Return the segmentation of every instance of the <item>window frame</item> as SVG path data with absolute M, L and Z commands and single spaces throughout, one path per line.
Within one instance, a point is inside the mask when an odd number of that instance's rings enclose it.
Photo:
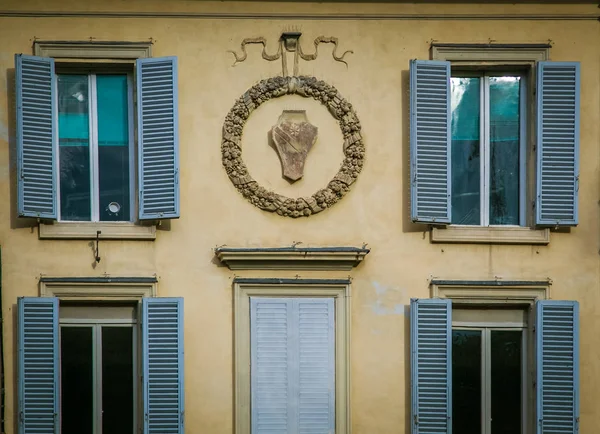
M 135 42 L 119 41 L 66 41 L 36 40 L 33 44 L 33 52 L 35 56 L 48 57 L 54 58 L 59 71 L 66 66 L 76 68 L 104 67 L 108 64 L 116 70 L 122 71 L 125 66 L 134 75 L 136 59 L 152 58 L 152 40 Z M 137 182 L 135 178 L 137 173 L 137 145 L 134 134 L 134 163 L 135 170 L 132 174 L 131 180 L 134 184 L 132 194 L 135 205 L 132 209 L 132 217 L 130 221 L 108 222 L 86 222 L 59 221 L 51 222 L 39 221 L 39 239 L 81 239 L 92 240 L 97 238 L 102 239 L 133 240 L 152 240 L 156 239 L 157 224 L 152 224 L 140 222 L 137 217 L 136 212 L 138 206 L 137 193 Z M 136 99 L 136 89 L 132 86 L 132 94 L 133 100 L 132 109 L 135 110 Z M 135 111 L 132 114 L 134 118 L 134 127 L 136 128 Z M 60 216 L 60 207 L 57 212 Z M 131 133 L 135 134 L 133 128 Z
M 526 338 L 527 344 L 526 348 L 527 364 L 522 368 L 527 370 L 524 387 L 528 388 L 533 385 L 536 379 L 536 372 L 537 354 L 535 348 L 535 307 L 537 301 L 551 299 L 550 289 L 551 285 L 551 280 L 530 280 L 514 281 L 488 280 L 478 281 L 444 280 L 430 280 L 431 298 L 451 299 L 453 312 L 468 309 L 478 308 L 495 309 L 522 309 L 527 317 L 527 328 L 523 335 L 532 334 Z M 536 414 L 536 393 L 526 393 L 526 399 L 523 403 L 523 409 L 522 434 L 531 434 L 535 432 Z M 455 322 L 453 315 L 451 326 L 453 330 Z M 482 323 L 495 324 L 491 321 L 487 320 Z M 460 320 L 455 324 L 464 324 Z
M 335 434 L 351 434 L 350 413 L 350 326 L 349 322 L 350 312 L 350 282 L 346 280 L 306 279 L 246 279 L 236 278 L 234 282 L 234 402 L 235 419 L 234 424 L 236 434 L 251 434 L 250 345 L 250 297 L 323 297 L 334 298 L 335 326 L 335 384 L 336 389 L 335 396 Z
M 141 393 L 140 382 L 142 373 L 141 364 L 141 335 L 139 315 L 139 306 L 133 306 L 129 303 L 119 303 L 120 306 L 131 306 L 136 318 L 127 317 L 115 318 L 71 318 L 67 315 L 61 315 L 61 307 L 64 308 L 64 301 L 59 299 L 59 321 L 58 340 L 59 360 L 62 360 L 61 353 L 62 338 L 61 329 L 65 327 L 92 327 L 94 370 L 93 375 L 94 400 L 93 433 L 102 433 L 103 424 L 102 393 L 102 326 L 121 327 L 130 327 L 132 331 L 132 343 L 133 349 L 132 353 L 133 375 L 132 395 L 133 411 L 133 433 L 137 433 L 141 425 L 140 414 Z M 77 306 L 78 309 L 84 310 L 105 311 L 112 308 L 104 303 L 96 301 Z M 62 388 L 62 378 L 59 370 L 59 387 Z M 60 423 L 62 427 L 62 404 L 61 406 Z
M 535 176 L 527 175 L 536 173 L 535 146 L 536 101 L 534 94 L 536 83 L 536 62 L 550 60 L 550 44 L 500 44 L 432 43 L 430 49 L 431 60 L 446 61 L 451 62 L 451 71 L 457 70 L 499 69 L 510 71 L 526 71 L 527 90 L 526 94 L 527 98 L 525 110 L 526 121 L 521 126 L 526 129 L 525 154 L 526 164 L 521 166 L 525 171 L 525 183 L 521 188 L 525 189 L 523 210 L 525 214 L 523 226 L 471 226 L 450 224 L 443 227 L 435 226 L 431 228 L 430 242 L 435 243 L 514 244 L 545 245 L 550 243 L 550 228 L 535 228 L 533 214 L 529 204 L 535 199 Z
M 531 110 L 527 110 L 531 104 L 529 96 L 529 83 L 531 75 L 526 69 L 512 68 L 506 69 L 492 66 L 480 69 L 476 68 L 466 69 L 459 67 L 451 67 L 451 78 L 458 77 L 475 77 L 480 78 L 480 93 L 479 97 L 480 111 L 480 216 L 478 225 L 464 225 L 451 223 L 450 226 L 475 227 L 521 228 L 527 226 L 528 222 L 526 205 L 527 201 L 527 169 L 529 165 L 527 157 L 527 151 L 529 143 L 528 134 Z M 518 225 L 497 225 L 490 224 L 490 194 L 491 154 L 490 125 L 489 78 L 503 76 L 520 77 L 519 98 L 519 200 Z
M 132 223 L 136 221 L 137 200 L 136 199 L 137 193 L 136 177 L 137 177 L 134 110 L 135 111 L 134 93 L 133 64 L 130 71 L 122 72 L 103 65 L 98 67 L 91 65 L 83 70 L 69 70 L 68 73 L 63 72 L 64 65 L 59 63 L 56 67 L 56 98 L 55 105 L 57 113 L 59 101 L 58 86 L 59 75 L 79 74 L 88 76 L 89 102 L 88 106 L 89 118 L 90 181 L 91 195 L 91 220 L 78 221 L 62 219 L 61 211 L 60 176 L 57 177 L 57 210 L 59 223 L 107 223 L 100 220 L 99 198 L 99 155 L 97 94 L 96 79 L 98 75 L 126 74 L 127 78 L 128 144 L 129 170 L 129 202 L 130 212 L 127 220 L 119 220 L 118 223 Z M 57 119 L 55 147 L 56 151 L 55 168 L 60 174 L 60 131 Z
M 521 308 L 528 321 L 514 322 L 510 319 L 498 321 L 485 320 L 481 321 L 463 320 L 455 320 L 454 315 L 465 308 L 459 304 L 457 308 L 453 308 L 453 314 L 451 330 L 477 330 L 481 332 L 481 340 L 482 344 L 481 353 L 481 372 L 482 390 L 480 399 L 481 403 L 481 414 L 482 434 L 491 434 L 491 428 L 491 356 L 489 352 L 491 340 L 491 331 L 521 331 L 522 340 L 521 345 L 521 418 L 521 434 L 527 434 L 531 416 L 530 411 L 533 407 L 531 401 L 535 395 L 528 393 L 530 384 L 532 384 L 532 375 L 531 368 L 534 364 L 535 355 L 529 333 L 532 329 L 530 323 L 531 319 L 525 308 Z M 504 312 L 496 306 L 496 312 Z M 486 310 L 478 310 L 477 313 L 482 313 Z

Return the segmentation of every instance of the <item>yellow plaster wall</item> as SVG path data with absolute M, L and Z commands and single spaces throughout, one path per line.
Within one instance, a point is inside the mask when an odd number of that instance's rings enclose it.
M 185 296 L 186 433 L 232 433 L 232 279 L 235 273 L 215 265 L 211 249 L 217 246 L 287 246 L 299 241 L 305 246 L 368 245 L 372 250 L 362 265 L 350 273 L 353 279 L 351 370 L 352 427 L 355 434 L 408 432 L 409 372 L 407 306 L 411 297 L 428 297 L 428 279 L 552 279 L 552 298 L 581 301 L 581 434 L 595 433 L 600 421 L 597 402 L 600 397 L 600 349 L 596 339 L 600 332 L 599 191 L 600 94 L 599 25 L 597 21 L 532 20 L 322 19 L 243 18 L 95 17 L 14 17 L 0 14 L 0 195 L 5 205 L 0 208 L 0 225 L 6 381 L 6 432 L 15 433 L 15 353 L 14 310 L 17 296 L 37 296 L 39 276 L 159 276 L 159 296 Z M 428 59 L 430 41 L 474 43 L 478 42 L 533 43 L 552 41 L 551 59 L 581 62 L 581 165 L 579 226 L 566 233 L 552 233 L 549 246 L 432 245 L 424 227 L 410 223 L 408 203 L 408 62 L 412 58 Z M 14 53 L 30 53 L 34 38 L 49 40 L 86 40 L 92 37 L 98 40 L 154 40 L 153 56 L 175 55 L 179 57 L 181 190 L 181 218 L 159 231 L 156 241 L 101 241 L 102 261 L 96 267 L 90 242 L 39 240 L 35 222 L 16 218 L 14 123 Z M 264 212 L 247 203 L 231 184 L 221 165 L 220 142 L 222 121 L 237 97 L 257 81 L 280 73 L 282 65 L 261 60 L 259 46 L 248 47 L 248 60 L 233 67 L 232 53 L 244 37 L 265 36 L 273 53 L 282 30 L 301 30 L 304 49 L 311 52 L 311 40 L 320 35 L 339 37 L 341 50 L 354 50 L 347 58 L 350 67 L 334 62 L 326 45 L 315 62 L 300 64 L 300 73 L 316 76 L 334 85 L 354 105 L 362 124 L 367 152 L 364 169 L 350 193 L 331 209 L 307 219 L 291 220 Z M 260 181 L 291 196 L 324 186 L 341 161 L 341 144 L 335 124 L 316 102 L 288 98 L 270 102 L 252 115 L 243 144 L 249 167 Z M 596 5 L 486 5 L 339 4 L 172 1 L 32 1 L 2 0 L 0 10 L 23 11 L 75 11 L 261 13 L 370 14 L 598 14 Z M 305 108 L 311 121 L 320 127 L 320 138 L 307 161 L 307 179 L 292 187 L 283 184 L 274 152 L 267 146 L 266 135 L 283 109 Z M 301 272 L 302 277 L 346 277 L 348 273 Z M 268 273 L 252 271 L 237 275 L 265 277 Z M 295 276 L 296 272 L 275 272 L 267 276 Z

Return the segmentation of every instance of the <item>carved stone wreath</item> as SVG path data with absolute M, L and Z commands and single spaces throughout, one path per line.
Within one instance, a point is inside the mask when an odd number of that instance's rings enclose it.
M 335 87 L 313 77 L 302 76 L 288 77 L 279 76 L 263 80 L 248 90 L 237 100 L 225 119 L 223 129 L 222 148 L 222 163 L 231 181 L 247 200 L 259 208 L 266 211 L 275 212 L 280 215 L 294 218 L 311 215 L 320 212 L 338 202 L 349 190 L 350 185 L 355 181 L 363 166 L 365 150 L 361 133 L 360 123 L 351 105 L 340 94 Z M 345 157 L 338 172 L 325 188 L 320 189 L 310 197 L 290 198 L 265 189 L 252 178 L 242 158 L 241 141 L 244 126 L 251 113 L 264 102 L 286 95 L 299 95 L 303 97 L 312 98 L 322 103 L 339 123 L 344 139 L 343 150 Z

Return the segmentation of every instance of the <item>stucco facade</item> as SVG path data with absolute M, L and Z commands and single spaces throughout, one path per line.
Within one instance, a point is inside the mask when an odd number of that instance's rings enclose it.
M 551 281 L 550 298 L 580 302 L 580 434 L 592 434 L 600 424 L 598 404 L 600 385 L 600 347 L 596 344 L 600 326 L 600 215 L 598 205 L 600 194 L 600 71 L 598 10 L 595 4 L 527 5 L 354 3 L 154 1 L 26 2 L 3 0 L 0 15 L 0 193 L 5 205 L 0 210 L 0 242 L 2 246 L 2 300 L 6 433 L 16 432 L 16 297 L 40 295 L 39 277 L 158 277 L 157 292 L 160 296 L 185 298 L 185 431 L 212 434 L 231 433 L 234 429 L 234 277 L 351 279 L 349 369 L 351 429 L 355 434 L 410 432 L 410 394 L 409 299 L 430 297 L 430 280 Z M 549 244 L 432 243 L 429 227 L 410 221 L 409 138 L 409 60 L 430 58 L 430 43 L 550 43 L 549 56 L 553 61 L 579 61 L 581 67 L 579 217 L 578 227 L 551 231 Z M 152 57 L 177 56 L 179 72 L 180 218 L 158 225 L 155 240 L 100 240 L 101 262 L 94 261 L 95 240 L 39 239 L 37 220 L 17 217 L 16 183 L 14 53 L 32 54 L 33 41 L 152 41 Z M 363 170 L 344 198 L 329 209 L 307 218 L 294 219 L 259 210 L 235 190 L 222 165 L 221 143 L 224 118 L 238 97 L 260 80 L 281 74 L 281 63 L 262 60 L 260 46 L 247 46 L 248 59 L 233 66 L 234 56 L 244 38 L 264 36 L 268 52 L 275 52 L 282 31 L 301 31 L 304 50 L 312 53 L 311 41 L 320 35 L 337 37 L 348 66 L 332 59 L 329 46 L 321 44 L 317 60 L 299 63 L 299 73 L 317 77 L 336 87 L 354 108 L 360 120 L 366 151 Z M 299 96 L 287 96 L 265 103 L 252 114 L 245 126 L 242 143 L 244 161 L 253 177 L 264 187 L 290 197 L 312 195 L 335 175 L 343 158 L 341 131 L 324 106 Z M 289 247 L 296 243 L 303 247 L 368 245 L 370 252 L 361 264 L 349 271 L 281 270 L 231 270 L 215 259 L 215 247 Z M 277 154 L 267 144 L 267 135 L 283 110 L 306 110 L 309 121 L 319 128 L 319 137 L 306 162 L 303 180 L 292 184 L 283 179 Z

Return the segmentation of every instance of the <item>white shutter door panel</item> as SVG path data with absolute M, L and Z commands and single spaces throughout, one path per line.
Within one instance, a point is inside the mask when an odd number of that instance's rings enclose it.
M 289 403 L 290 373 L 290 354 L 291 350 L 288 337 L 289 321 L 291 314 L 291 299 L 278 298 L 252 297 L 250 309 L 251 317 L 251 418 L 252 434 L 287 433 L 290 422 L 288 407 Z
M 335 333 L 334 302 L 333 298 L 282 298 L 252 297 L 250 302 L 251 376 L 251 434 L 333 434 L 335 430 Z
M 296 317 L 298 321 L 299 374 L 298 406 L 299 434 L 333 433 L 335 429 L 335 344 L 334 317 L 334 302 L 332 298 L 326 299 L 299 299 L 295 300 Z

